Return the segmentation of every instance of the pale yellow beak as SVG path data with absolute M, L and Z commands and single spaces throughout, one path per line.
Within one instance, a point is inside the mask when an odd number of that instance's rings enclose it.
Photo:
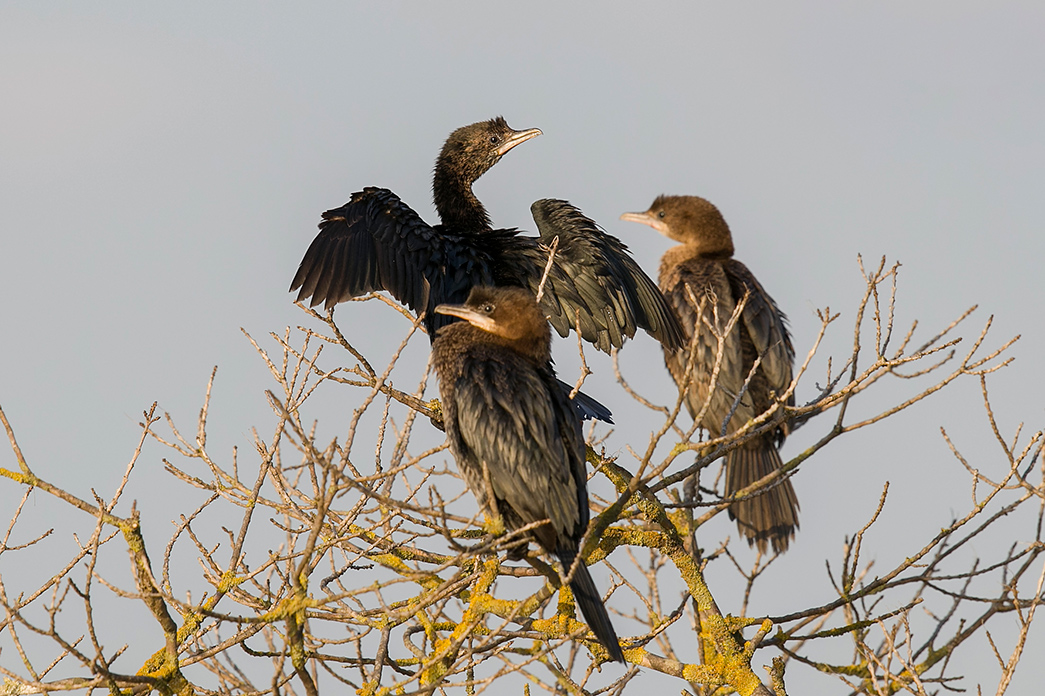
M 435 312 L 440 314 L 454 316 L 464 320 L 476 327 L 488 332 L 496 333 L 495 329 L 496 325 L 495 321 L 489 316 L 476 311 L 464 305 L 442 304 L 435 307 Z
M 537 128 L 515 131 L 498 147 L 497 152 L 498 156 L 502 156 L 518 145 L 537 136 L 542 135 L 542 131 Z
M 664 221 L 656 217 L 648 211 L 644 212 L 629 212 L 623 213 L 620 217 L 621 220 L 643 224 L 649 226 L 663 235 L 668 235 L 668 228 Z

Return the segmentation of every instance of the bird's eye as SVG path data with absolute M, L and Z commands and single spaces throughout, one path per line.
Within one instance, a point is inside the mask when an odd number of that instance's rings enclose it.
M 492 144 L 496 144 L 501 141 L 500 140 L 500 136 L 496 135 L 491 135 L 489 138 L 489 142 Z
M 488 303 L 484 304 L 480 307 L 480 311 L 484 313 L 489 314 L 494 310 L 494 306 Z
M 658 212 L 658 218 L 662 218 L 661 219 L 665 217 L 665 212 L 662 210 Z

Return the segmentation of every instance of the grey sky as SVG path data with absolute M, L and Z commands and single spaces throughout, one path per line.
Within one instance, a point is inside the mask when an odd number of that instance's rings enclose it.
M 1005 435 L 1021 420 L 1036 431 L 1043 422 L 1042 309 L 1045 74 L 1045 8 L 1035 3 L 889 3 L 868 7 L 826 2 L 778 6 L 514 3 L 331 3 L 296 6 L 203 3 L 56 5 L 21 2 L 0 6 L 0 398 L 37 472 L 82 494 L 111 492 L 134 448 L 141 411 L 155 401 L 187 425 L 195 418 L 211 366 L 219 365 L 212 420 L 218 441 L 249 448 L 249 427 L 271 417 L 262 397 L 268 375 L 238 327 L 258 336 L 306 321 L 285 290 L 323 212 L 365 185 L 389 186 L 428 220 L 434 220 L 430 191 L 431 162 L 448 132 L 461 125 L 502 113 L 514 128 L 540 127 L 545 135 L 513 151 L 475 187 L 498 225 L 532 229 L 529 202 L 547 196 L 566 198 L 630 245 L 651 275 L 668 243 L 644 228 L 616 221 L 621 211 L 645 209 L 658 193 L 698 194 L 718 204 L 733 231 L 738 253 L 789 315 L 797 352 L 804 356 L 815 336 L 819 306 L 844 313 L 823 354 L 846 355 L 855 302 L 863 288 L 855 258 L 901 260 L 899 325 L 918 318 L 926 338 L 974 303 L 980 305 L 966 336 L 994 315 L 993 344 L 1020 332 L 1015 363 L 992 381 L 992 397 Z M 822 562 L 872 513 L 884 480 L 892 481 L 891 528 L 929 536 L 966 505 L 970 492 L 937 431 L 942 425 L 972 454 L 997 459 L 972 379 L 898 419 L 834 445 L 806 464 L 794 482 L 802 503 L 802 527 L 793 550 L 772 569 L 790 596 L 757 598 L 756 607 L 800 606 L 831 597 Z M 613 442 L 644 443 L 651 421 L 614 386 L 608 361 L 592 355 L 591 392 L 627 415 Z M 672 389 L 655 344 L 644 336 L 625 348 L 621 362 L 647 390 L 667 401 Z M 402 334 L 402 321 L 377 311 L 369 349 L 378 354 Z M 136 481 L 139 500 L 167 480 L 154 447 Z M 966 686 L 997 683 L 991 660 L 967 657 L 974 669 Z M 911 386 L 887 385 L 865 408 L 903 399 Z M 151 514 L 157 538 L 165 541 L 177 506 Z M 793 665 L 793 684 L 840 689 Z M 556 347 L 561 369 L 570 380 L 572 340 Z M 364 321 L 371 310 L 344 307 L 339 321 Z M 911 550 L 878 542 L 884 563 Z M 20 494 L 7 482 L 0 489 L 0 509 Z M 1023 690 L 1044 672 L 1027 661 Z M 818 371 L 800 390 L 799 400 L 811 398 Z M 785 456 L 815 436 L 799 433 Z M 926 496 L 938 479 L 955 484 Z M 1044 649 L 1040 629 L 1028 650 Z M 4 446 L 0 466 L 15 466 Z

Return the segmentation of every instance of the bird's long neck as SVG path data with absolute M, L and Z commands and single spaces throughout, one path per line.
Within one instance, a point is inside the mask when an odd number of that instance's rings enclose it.
M 682 243 L 668 251 L 674 254 L 678 262 L 694 258 L 700 258 L 710 260 L 724 260 L 730 258 L 734 255 L 734 248 L 731 240 L 728 236 L 713 235 L 709 236 L 689 236 L 677 239 Z
M 472 191 L 472 181 L 441 159 L 436 165 L 433 180 L 433 189 L 434 203 L 443 225 L 457 232 L 478 232 L 491 229 L 491 221 L 485 208 Z
M 550 337 L 546 332 L 541 334 L 532 334 L 522 339 L 514 341 L 511 345 L 512 349 L 518 353 L 527 357 L 537 366 L 546 366 L 554 377 L 554 370 L 551 366 Z M 546 320 L 544 325 L 547 326 Z
M 718 261 L 726 261 L 732 254 L 716 253 L 704 253 L 698 244 L 679 244 L 668 249 L 662 256 L 660 266 L 660 277 L 663 281 L 675 268 L 684 263 L 694 260 L 710 263 Z

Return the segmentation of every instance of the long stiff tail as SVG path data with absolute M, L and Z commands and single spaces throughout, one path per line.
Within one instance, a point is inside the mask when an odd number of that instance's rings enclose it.
M 578 391 L 573 397 L 571 402 L 575 410 L 580 417 L 582 421 L 596 419 L 613 425 L 612 412 L 607 407 L 597 400 L 581 391 Z M 569 385 L 561 380 L 557 380 L 559 386 L 567 395 L 571 393 L 573 389 L 573 385 Z
M 770 542 L 775 553 L 782 553 L 786 550 L 798 527 L 798 501 L 790 480 L 785 480 L 769 489 L 730 505 L 729 512 L 731 519 L 735 519 L 741 532 L 747 539 L 750 545 L 756 545 L 761 552 L 765 553 Z M 754 483 L 782 466 L 782 461 L 776 448 L 770 441 L 756 440 L 728 454 L 726 468 L 726 496 L 730 495 Z
M 623 664 L 625 659 L 616 634 L 600 595 L 585 564 L 580 562 L 570 584 L 575 600 L 590 628 L 598 640 L 608 651 L 612 660 Z M 555 552 L 563 566 L 564 573 L 568 573 L 576 555 L 576 551 L 560 550 Z

